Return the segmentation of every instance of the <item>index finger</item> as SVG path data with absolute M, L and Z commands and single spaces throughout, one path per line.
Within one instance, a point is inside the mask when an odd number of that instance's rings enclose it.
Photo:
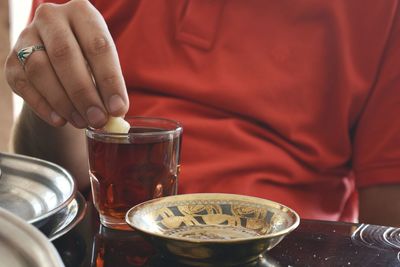
M 116 48 L 110 33 L 104 20 L 100 13 L 92 6 L 86 5 L 82 2 L 84 8 L 88 9 L 89 16 L 82 18 L 78 12 L 71 10 L 71 27 L 79 43 L 83 53 L 90 66 L 97 87 L 105 105 L 109 113 L 114 116 L 119 116 L 123 115 L 127 112 L 129 105 L 128 97 Z

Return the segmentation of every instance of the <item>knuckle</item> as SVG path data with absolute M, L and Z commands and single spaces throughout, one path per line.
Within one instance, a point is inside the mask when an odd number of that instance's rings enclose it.
M 14 92 L 18 95 L 22 97 L 25 96 L 28 91 L 29 87 L 29 81 L 26 79 L 17 77 L 17 78 L 14 79 L 13 86 L 11 86 Z
M 72 107 L 67 95 L 61 94 L 63 95 L 53 96 L 56 94 L 51 94 L 50 92 L 49 98 L 49 102 L 51 102 L 51 104 L 55 109 L 59 109 L 64 111 L 68 111 L 72 109 Z
M 89 99 L 90 99 L 89 96 L 90 94 L 88 88 L 84 86 L 76 86 L 75 89 L 69 92 L 69 95 L 71 99 L 74 103 L 82 103 L 84 100 Z
M 5 64 L 5 68 L 4 72 L 6 79 L 7 82 L 14 93 L 21 96 L 23 95 L 29 86 L 29 81 L 24 77 L 26 76 L 21 74 L 23 74 L 22 70 L 18 70 L 12 65 L 11 60 L 7 59 Z
M 110 74 L 112 75 L 102 77 L 100 82 L 101 82 L 100 84 L 108 88 L 115 88 L 119 83 L 119 77 L 115 74 Z
M 76 12 L 76 10 L 79 10 L 81 16 L 83 15 L 82 19 L 83 18 L 86 19 L 90 19 L 96 17 L 101 17 L 102 19 L 102 15 L 100 15 L 100 13 L 91 3 L 91 1 L 85 0 L 71 0 L 73 1 L 69 1 L 66 5 L 70 8 L 72 12 Z
M 12 53 L 10 53 L 6 59 L 4 66 L 4 74 L 9 85 L 11 86 L 12 84 L 13 78 L 13 74 L 16 66 L 14 62 L 16 61 L 11 59 L 13 58 L 12 57 L 16 56 Z
M 41 76 L 39 75 L 45 71 L 45 69 L 46 69 L 44 60 L 39 57 L 30 57 L 26 62 L 24 66 L 25 72 L 28 77 L 36 77 Z
M 99 55 L 104 54 L 112 50 L 114 46 L 113 42 L 108 38 L 105 36 L 96 36 L 90 40 L 87 46 L 87 51 L 89 55 L 95 56 Z
M 73 109 L 72 107 L 66 99 L 62 98 L 56 98 L 58 99 L 54 99 L 51 104 L 54 109 L 59 111 L 61 115 L 65 116 L 69 116 L 70 112 L 71 114 Z
M 61 38 L 59 37 L 55 37 L 52 43 L 57 44 L 57 45 L 50 49 L 49 50 L 48 52 L 50 57 L 52 57 L 58 59 L 64 59 L 69 57 L 72 56 L 73 52 L 73 49 L 72 45 L 65 41 L 61 41 Z
M 19 40 L 31 37 L 32 35 L 32 26 L 30 25 L 26 27 L 20 32 L 18 39 L 19 39 Z
M 37 8 L 35 12 L 34 19 L 35 21 L 40 20 L 46 20 L 54 16 L 54 10 L 56 5 L 51 3 L 41 3 Z
M 74 7 L 73 8 L 85 9 L 90 7 L 90 5 L 89 1 L 85 0 L 72 0 L 74 1 L 70 1 L 70 5 Z

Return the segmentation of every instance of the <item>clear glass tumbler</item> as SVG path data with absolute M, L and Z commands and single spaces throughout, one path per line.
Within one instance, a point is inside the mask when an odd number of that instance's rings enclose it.
M 125 213 L 132 207 L 142 202 L 155 198 L 177 194 L 178 178 L 180 167 L 181 138 L 183 129 L 179 123 L 168 119 L 145 117 L 125 117 L 131 126 L 129 133 L 125 134 L 108 132 L 98 129 L 87 128 L 86 132 L 89 161 L 91 185 L 94 203 L 99 213 L 101 224 L 109 228 L 125 230 L 132 230 L 125 222 Z

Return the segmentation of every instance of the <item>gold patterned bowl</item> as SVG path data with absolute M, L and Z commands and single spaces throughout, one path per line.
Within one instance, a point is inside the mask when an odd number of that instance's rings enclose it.
M 193 266 L 224 266 L 243 265 L 258 259 L 261 254 L 272 248 L 299 225 L 299 216 L 291 209 L 278 203 L 264 199 L 240 195 L 213 193 L 204 193 L 200 194 L 187 194 L 154 199 L 140 204 L 130 209 L 126 215 L 126 221 L 129 225 L 140 233 L 162 251 L 178 262 Z

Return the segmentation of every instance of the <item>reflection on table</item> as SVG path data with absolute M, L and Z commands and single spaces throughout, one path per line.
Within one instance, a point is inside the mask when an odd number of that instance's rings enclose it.
M 284 266 L 400 266 L 399 252 L 400 248 L 400 230 L 396 228 L 377 226 L 307 220 L 302 220 L 298 229 L 284 239 L 281 243 L 254 262 L 250 263 L 245 267 Z M 69 233 L 54 241 L 55 245 L 64 261 L 66 267 L 72 266 L 91 267 L 120 267 L 128 266 L 165 267 L 173 266 L 178 267 L 182 266 L 161 255 L 145 240 L 135 232 L 119 231 L 99 226 L 98 216 L 92 205 L 89 205 L 89 209 L 83 221 Z

